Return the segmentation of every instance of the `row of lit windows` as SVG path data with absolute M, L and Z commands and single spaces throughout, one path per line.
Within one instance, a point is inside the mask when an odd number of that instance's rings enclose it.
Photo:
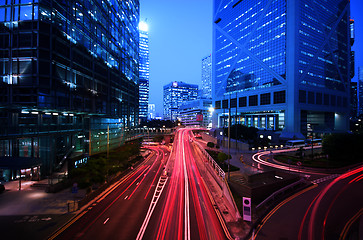
M 271 93 L 265 93 L 259 95 L 260 101 L 258 105 L 258 95 L 254 95 L 241 97 L 239 97 L 237 104 L 237 98 L 233 98 L 229 100 L 227 99 L 216 101 L 215 102 L 215 109 L 221 109 L 233 108 L 240 107 L 254 106 L 263 105 L 270 105 L 271 103 Z M 285 103 L 286 101 L 286 93 L 283 89 L 283 91 L 278 91 L 273 93 L 273 104 L 278 104 Z M 230 101 L 230 104 L 227 103 Z M 248 98 L 248 103 L 247 101 Z
M 348 102 L 346 97 L 338 96 L 331 94 L 326 94 L 324 93 L 301 90 L 299 90 L 299 103 L 304 103 L 320 105 L 333 106 L 343 107 L 347 107 Z

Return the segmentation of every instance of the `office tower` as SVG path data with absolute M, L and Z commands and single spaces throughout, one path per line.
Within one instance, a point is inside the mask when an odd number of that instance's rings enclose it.
M 80 0 L 70 1 L 53 0 L 43 1 L 33 0 L 23 1 L 2 0 L 0 4 L 0 78 L 1 82 L 0 95 L 0 122 L 3 127 L 0 131 L 0 167 L 9 180 L 22 175 L 34 177 L 50 175 L 56 167 L 61 167 L 63 163 L 68 162 L 70 166 L 80 159 L 84 159 L 93 154 L 117 147 L 124 142 L 124 128 L 136 126 L 138 122 L 138 59 L 139 37 L 138 25 L 139 19 L 139 0 L 113 1 Z
M 208 56 L 202 59 L 202 81 L 201 92 L 202 90 L 201 98 L 209 98 L 209 100 L 212 96 L 212 59 L 211 55 Z
M 179 108 L 183 102 L 197 99 L 198 95 L 198 85 L 193 84 L 189 84 L 182 82 L 176 82 L 176 81 L 163 86 L 163 116 L 164 120 L 177 120 L 179 117 Z
M 358 98 L 358 115 L 359 115 L 363 114 L 363 67 L 361 66 L 362 67 L 358 67 L 358 80 L 357 84 Z
M 148 107 L 148 119 L 150 120 L 155 119 L 156 115 L 155 104 L 149 104 Z
M 350 39 L 349 35 L 350 9 L 350 4 L 348 0 L 323 1 L 287 0 L 238 1 L 220 0 L 214 0 L 213 47 L 213 98 L 216 111 L 213 124 L 218 127 L 228 126 L 228 117 L 229 111 L 231 116 L 231 124 L 239 123 L 263 129 L 282 130 L 280 138 L 303 138 L 310 134 L 319 135 L 329 132 L 343 132 L 348 130 L 350 78 Z
M 149 90 L 149 51 L 148 30 L 148 26 L 146 22 L 140 22 L 139 27 L 140 32 L 139 45 L 139 115 L 140 121 L 146 121 L 148 116 L 148 112 Z
M 212 99 L 196 99 L 198 100 L 193 100 L 183 103 L 180 107 L 179 106 L 181 123 L 185 126 L 194 127 L 212 127 L 210 126 L 211 120 L 211 112 L 210 110 L 212 106 Z
M 358 99 L 357 82 L 351 82 L 350 89 L 351 87 L 350 98 L 350 108 L 351 112 L 350 113 L 350 117 L 354 118 L 357 117 Z

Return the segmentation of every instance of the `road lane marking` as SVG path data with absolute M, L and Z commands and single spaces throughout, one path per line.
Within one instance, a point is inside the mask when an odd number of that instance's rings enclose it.
M 128 194 L 124 199 L 126 200 L 128 198 Z
M 149 221 L 151 217 L 157 203 L 165 186 L 168 179 L 168 177 L 163 176 L 159 178 L 158 186 L 160 185 L 161 188 L 157 187 L 154 192 L 154 195 L 150 204 L 147 214 L 141 227 L 137 236 L 136 240 L 140 240 L 142 239 L 146 229 Z
M 104 222 L 103 224 L 105 225 L 109 220 L 109 218 L 107 218 Z

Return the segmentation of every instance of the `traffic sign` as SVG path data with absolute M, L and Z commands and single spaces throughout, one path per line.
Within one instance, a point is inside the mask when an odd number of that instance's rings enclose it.
M 248 221 L 252 222 L 251 221 L 251 198 L 243 197 L 243 220 Z

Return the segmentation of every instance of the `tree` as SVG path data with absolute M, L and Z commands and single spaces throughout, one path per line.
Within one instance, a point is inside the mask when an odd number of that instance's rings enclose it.
M 218 160 L 222 163 L 228 159 L 228 155 L 226 153 L 222 152 L 218 153 Z
M 212 142 L 208 142 L 207 144 L 207 148 L 208 147 L 212 148 L 216 145 Z

